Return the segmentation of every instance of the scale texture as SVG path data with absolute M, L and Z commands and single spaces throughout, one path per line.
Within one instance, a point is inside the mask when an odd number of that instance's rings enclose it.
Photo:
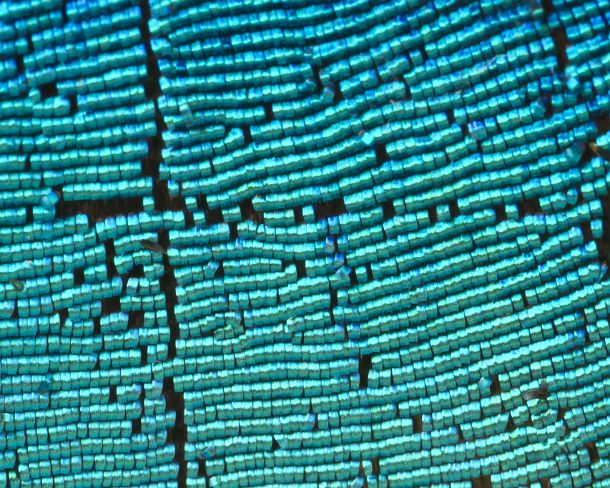
M 397 487 L 610 487 L 610 288 L 608 284 L 610 152 L 610 0 L 0 0 L 0 486 L 23 487 Z

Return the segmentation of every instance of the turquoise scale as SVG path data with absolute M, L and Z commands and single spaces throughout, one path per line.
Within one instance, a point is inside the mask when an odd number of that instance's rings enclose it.
M 610 74 L 610 0 L 573 0 L 209 0 L 0 0 L 0 486 L 267 487 L 610 487 L 610 310 L 608 221 L 610 173 Z

